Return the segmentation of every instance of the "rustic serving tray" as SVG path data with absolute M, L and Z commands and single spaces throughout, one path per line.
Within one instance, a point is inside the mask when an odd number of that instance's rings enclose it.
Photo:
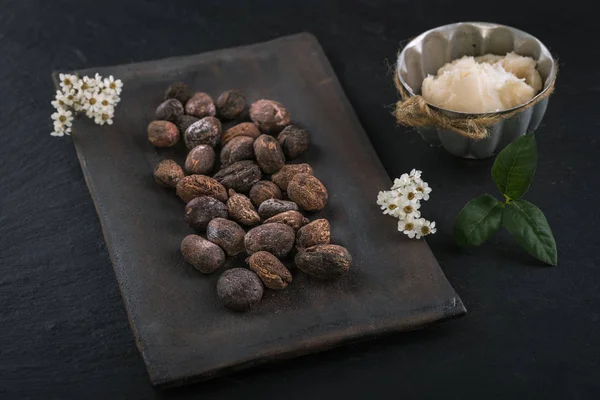
M 466 310 L 424 241 L 410 241 L 397 232 L 394 220 L 382 214 L 375 202 L 378 191 L 389 187 L 391 182 L 366 136 L 317 40 L 310 34 L 303 33 L 263 43 L 191 56 L 126 65 L 78 71 L 80 75 L 113 75 L 123 80 L 124 86 L 114 125 L 101 127 L 84 118 L 74 124 L 73 139 L 85 178 L 96 207 L 135 338 L 154 386 L 170 386 L 206 379 L 269 361 L 297 356 L 386 333 L 414 329 L 436 321 L 463 315 Z M 294 282 L 284 291 L 266 291 L 263 299 L 250 313 L 238 314 L 225 309 L 217 300 L 215 286 L 221 271 L 208 276 L 200 274 L 184 262 L 179 251 L 180 241 L 192 231 L 183 220 L 183 204 L 173 193 L 158 187 L 152 177 L 153 167 L 163 158 L 174 157 L 182 161 L 184 148 L 157 151 L 147 141 L 146 128 L 168 85 L 177 79 L 214 96 L 229 88 L 241 88 L 252 102 L 263 97 L 280 101 L 291 111 L 292 118 L 311 132 L 313 145 L 299 162 L 308 162 L 329 190 L 330 200 L 326 210 L 310 218 L 325 217 L 331 221 L 333 242 L 347 247 L 353 256 L 354 264 L 346 276 L 331 282 L 315 281 L 294 269 Z M 243 257 L 229 260 L 226 268 L 243 265 Z

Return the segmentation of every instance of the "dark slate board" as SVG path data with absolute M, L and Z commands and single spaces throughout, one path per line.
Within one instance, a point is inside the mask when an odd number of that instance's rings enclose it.
M 433 322 L 463 315 L 467 310 L 445 277 L 425 242 L 408 240 L 396 231 L 395 220 L 381 213 L 375 202 L 378 191 L 389 187 L 391 182 L 366 136 L 317 40 L 312 35 L 303 33 L 259 44 L 196 55 L 135 64 L 78 71 L 80 75 L 113 75 L 123 80 L 124 88 L 114 125 L 101 127 L 84 118 L 75 122 L 73 139 L 87 183 L 97 210 L 136 341 L 154 386 L 170 386 L 204 380 L 269 361 L 288 358 L 388 333 L 416 329 Z M 185 152 L 182 146 L 164 151 L 154 149 L 147 141 L 146 128 L 167 86 L 174 80 L 184 81 L 194 88 L 215 96 L 229 88 L 242 88 L 251 102 L 264 97 L 280 101 L 291 111 L 293 119 L 312 132 L 313 146 L 299 162 L 307 161 L 328 188 L 330 199 L 327 209 L 313 218 L 324 217 L 331 221 L 333 242 L 348 247 L 354 258 L 354 264 L 347 275 L 333 282 L 315 281 L 294 269 L 294 282 L 283 292 L 266 291 L 263 299 L 250 313 L 238 314 L 226 310 L 216 298 L 215 287 L 220 271 L 207 277 L 184 263 L 179 251 L 180 240 L 192 230 L 183 222 L 183 203 L 172 193 L 157 187 L 152 178 L 152 169 L 161 158 L 174 157 L 181 161 Z M 227 267 L 243 266 L 243 257 L 229 260 Z

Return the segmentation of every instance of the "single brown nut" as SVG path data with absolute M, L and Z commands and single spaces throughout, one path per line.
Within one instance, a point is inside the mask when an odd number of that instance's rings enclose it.
M 207 176 L 201 175 L 190 175 L 181 179 L 178 183 L 176 189 L 177 189 L 176 193 L 186 203 L 195 198 L 201 196 L 210 196 L 222 202 L 226 202 L 228 197 L 225 187 L 215 180 Z
M 280 132 L 277 139 L 287 159 L 293 159 L 298 157 L 308 149 L 310 145 L 310 136 L 308 131 L 294 125 L 289 125 Z
M 168 160 L 162 160 L 155 168 L 153 174 L 156 182 L 160 185 L 166 187 L 175 188 L 177 184 L 185 175 L 182 169 L 175 161 L 166 159 Z
M 215 174 L 214 178 L 225 186 L 226 188 L 235 190 L 237 192 L 247 193 L 253 185 L 261 179 L 262 175 L 260 168 L 252 160 L 241 160 L 243 161 L 238 161 L 222 169 Z
M 253 148 L 254 138 L 243 136 L 238 136 L 230 141 L 222 148 L 220 156 L 221 164 L 221 168 L 226 167 L 238 161 L 245 160 L 250 160 L 254 159 L 254 152 Z
M 269 223 L 271 224 L 261 225 L 256 227 L 247 232 L 244 240 L 246 252 L 250 255 L 260 251 L 266 251 L 271 253 L 278 258 L 284 258 L 290 252 L 293 247 L 295 239 L 295 234 L 293 229 L 287 225 L 279 223 Z
M 225 260 L 225 254 L 219 246 L 197 235 L 192 234 L 185 237 L 181 244 L 181 251 L 185 260 L 193 266 L 199 271 L 206 274 L 214 272 L 224 264 Z
M 291 119 L 288 110 L 280 103 L 276 101 L 262 99 L 254 103 L 250 107 L 250 117 L 258 126 L 261 131 L 265 133 L 276 133 L 282 130 L 286 126 L 290 124 Z
M 283 195 L 281 191 L 277 185 L 270 181 L 260 181 L 254 184 L 250 190 L 249 195 L 250 198 L 255 207 L 259 207 L 265 200 L 270 199 L 281 199 Z
M 147 129 L 148 139 L 153 146 L 158 147 L 169 147 L 175 145 L 179 141 L 180 137 L 180 133 L 175 124 L 171 122 L 162 120 L 160 121 L 153 121 L 149 124 Z
M 352 258 L 347 249 L 339 245 L 323 244 L 310 247 L 299 252 L 295 257 L 295 263 L 300 270 L 311 276 L 321 279 L 330 279 L 338 277 L 342 275 L 348 271 L 352 262 Z
M 296 231 L 305 225 L 310 221 L 305 217 L 298 211 L 293 211 L 293 210 L 277 214 L 267 219 L 263 224 L 274 223 L 281 223 L 285 224 L 289 226 Z
M 196 92 L 185 104 L 185 113 L 193 116 L 199 118 L 203 118 L 209 116 L 216 116 L 216 108 L 212 98 L 208 94 L 201 92 Z
M 244 240 L 245 232 L 236 222 L 223 218 L 218 217 L 211 220 L 208 224 L 206 233 L 207 239 L 221 247 L 228 256 L 234 256 L 244 251 Z
M 265 220 L 270 218 L 278 214 L 288 211 L 298 211 L 299 209 L 297 204 L 291 201 L 276 199 L 267 199 L 259 205 L 258 211 L 259 215 Z
M 298 204 L 299 207 L 307 211 L 317 211 L 322 210 L 326 206 L 328 199 L 328 193 L 324 185 L 315 177 L 308 174 L 302 173 L 294 175 L 288 186 L 287 193 L 290 199 Z
M 254 141 L 254 151 L 256 158 L 258 164 L 264 173 L 272 174 L 280 170 L 285 164 L 285 157 L 277 140 L 271 136 L 267 135 L 262 135 Z
M 215 152 L 212 147 L 205 145 L 199 145 L 190 150 L 187 156 L 185 163 L 185 168 L 187 173 L 192 174 L 196 174 L 205 175 L 209 173 L 212 169 L 214 165 L 215 159 Z
M 184 114 L 184 109 L 182 103 L 176 99 L 172 98 L 166 100 L 157 107 L 156 112 L 156 120 L 164 120 L 172 122 L 176 121 L 178 117 Z
M 260 216 L 256 211 L 249 198 L 242 194 L 237 193 L 233 190 L 229 190 L 229 199 L 227 202 L 228 211 L 230 218 L 239 223 L 246 226 L 253 226 L 260 223 Z
M 181 82 L 173 82 L 166 90 L 164 96 L 164 100 L 167 100 L 171 98 L 177 99 L 182 105 L 186 103 L 192 96 L 193 92 L 185 83 Z
M 258 138 L 261 134 L 260 130 L 258 129 L 257 125 L 251 122 L 243 122 L 232 127 L 228 129 L 223 133 L 221 141 L 224 146 L 226 144 L 235 137 L 242 136 L 246 136 L 250 137 L 254 139 Z
M 223 93 L 218 97 L 216 102 L 217 114 L 221 119 L 233 120 L 242 117 L 248 108 L 247 99 L 241 91 L 237 90 L 230 90 Z
M 228 210 L 225 204 L 209 196 L 201 196 L 193 199 L 188 202 L 185 208 L 185 220 L 193 229 L 200 230 L 205 230 L 210 221 L 215 218 L 228 218 Z
M 234 268 L 225 271 L 219 278 L 217 285 L 217 296 L 223 302 L 225 306 L 235 311 L 247 311 L 261 300 L 264 290 L 263 285 L 259 277 L 253 272 L 244 268 Z
M 205 144 L 214 148 L 218 144 L 221 132 L 221 123 L 217 118 L 211 116 L 203 118 L 189 126 L 185 132 L 184 137 L 185 143 L 188 149 L 191 149 L 201 144 Z
M 302 173 L 306 174 L 313 175 L 313 171 L 309 164 L 304 163 L 302 164 L 289 164 L 282 167 L 280 171 L 272 175 L 271 180 L 280 187 L 282 191 L 287 191 L 289 183 L 295 175 Z
M 200 120 L 199 119 L 199 118 L 187 115 L 182 115 L 177 118 L 175 123 L 179 131 L 182 135 L 184 135 L 186 130 L 194 123 Z
M 292 281 L 292 276 L 289 270 L 281 263 L 277 257 L 270 253 L 265 251 L 260 251 L 251 255 L 246 261 L 249 265 L 250 270 L 254 271 L 259 277 L 267 288 L 276 290 L 286 288 Z
M 297 233 L 296 238 L 296 246 L 298 249 L 302 249 L 322 244 L 329 244 L 330 240 L 330 223 L 325 219 L 318 219 L 300 228 Z

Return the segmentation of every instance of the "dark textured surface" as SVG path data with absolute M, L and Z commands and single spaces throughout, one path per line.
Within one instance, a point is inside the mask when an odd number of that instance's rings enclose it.
M 359 399 L 395 393 L 407 398 L 566 399 L 596 399 L 600 391 L 600 271 L 598 267 L 598 180 L 599 158 L 597 105 L 599 53 L 594 43 L 600 32 L 590 1 L 544 2 L 529 0 L 489 1 L 376 1 L 297 2 L 189 1 L 166 7 L 149 1 L 12 1 L 3 1 L 0 16 L 1 137 L 0 158 L 0 314 L 0 397 L 4 399 L 155 398 L 279 398 L 284 393 L 288 399 L 340 397 Z M 424 330 L 279 363 L 187 388 L 162 392 L 152 389 L 132 336 L 96 214 L 70 139 L 50 138 L 51 71 L 143 61 L 251 43 L 306 30 L 316 34 L 378 154 L 392 177 L 419 166 L 434 189 L 433 197 L 423 208 L 441 227 L 428 242 L 446 274 L 471 312 L 467 317 Z M 384 59 L 393 60 L 400 42 L 431 27 L 462 20 L 485 20 L 508 24 L 535 34 L 559 57 L 561 73 L 545 119 L 538 132 L 540 164 L 528 199 L 542 207 L 554 229 L 559 248 L 559 268 L 546 269 L 531 259 L 504 233 L 483 248 L 464 252 L 455 248 L 451 236 L 453 218 L 466 201 L 484 191 L 496 193 L 488 174 L 492 161 L 467 163 L 430 148 L 412 132 L 394 126 L 387 107 L 396 99 Z
M 197 55 L 136 64 L 79 71 L 80 76 L 99 74 L 119 76 L 126 87 L 112 126 L 104 128 L 86 120 L 75 122 L 73 138 L 85 178 L 97 210 L 136 341 L 146 363 L 152 384 L 159 386 L 172 386 L 208 379 L 269 361 L 289 358 L 392 332 L 411 330 L 441 320 L 463 315 L 465 309 L 424 242 L 409 240 L 381 227 L 391 222 L 364 193 L 376 194 L 380 188 L 391 186 L 391 182 L 370 144 L 314 36 L 304 33 L 263 43 Z M 353 267 L 349 273 L 332 283 L 318 282 L 298 273 L 294 284 L 282 294 L 270 293 L 243 318 L 224 309 L 216 300 L 215 287 L 219 272 L 207 277 L 191 272 L 178 251 L 181 239 L 192 231 L 182 223 L 182 204 L 172 191 L 162 190 L 147 177 L 161 158 L 185 157 L 184 148 L 156 149 L 148 143 L 143 127 L 153 118 L 153 106 L 162 100 L 163 88 L 178 80 L 210 93 L 221 93 L 232 85 L 244 91 L 251 102 L 264 98 L 273 98 L 284 103 L 294 118 L 314 133 L 311 147 L 300 161 L 309 163 L 331 193 L 326 209 L 312 216 L 330 220 L 333 240 L 349 249 L 353 259 Z M 285 224 L 268 224 L 257 227 L 247 234 L 244 241 L 248 253 L 263 248 L 278 257 L 286 256 L 293 246 L 294 230 Z M 199 197 L 187 202 L 184 219 L 193 227 L 204 230 L 210 219 L 201 200 L 210 201 L 226 210 L 224 204 L 209 197 Z M 234 181 L 217 177 L 228 170 L 253 161 L 239 161 L 213 176 L 227 187 Z M 246 266 L 239 260 L 230 259 L 228 267 Z M 244 191 L 241 178 L 235 178 L 235 188 Z M 257 234 L 277 226 L 283 229 L 267 234 Z M 200 211 L 190 213 L 200 203 Z

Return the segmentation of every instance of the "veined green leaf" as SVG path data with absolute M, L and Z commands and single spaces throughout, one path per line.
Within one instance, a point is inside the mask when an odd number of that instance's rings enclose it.
M 454 233 L 455 239 L 460 246 L 477 246 L 481 244 L 498 231 L 501 226 L 501 221 L 503 204 L 495 198 L 488 194 L 484 194 L 473 199 L 462 209 L 457 218 L 454 229 Z
M 555 266 L 557 265 L 557 252 L 556 243 L 549 225 L 542 211 L 534 205 L 524 200 L 512 200 L 505 208 L 503 215 L 503 219 L 504 225 L 515 238 L 519 244 L 533 256 L 545 263 Z
M 529 187 L 535 172 L 537 161 L 537 149 L 535 137 L 532 133 L 521 137 L 510 144 L 501 151 L 496 158 L 492 168 L 492 177 L 501 193 L 507 196 L 511 199 L 518 199 L 527 191 Z

